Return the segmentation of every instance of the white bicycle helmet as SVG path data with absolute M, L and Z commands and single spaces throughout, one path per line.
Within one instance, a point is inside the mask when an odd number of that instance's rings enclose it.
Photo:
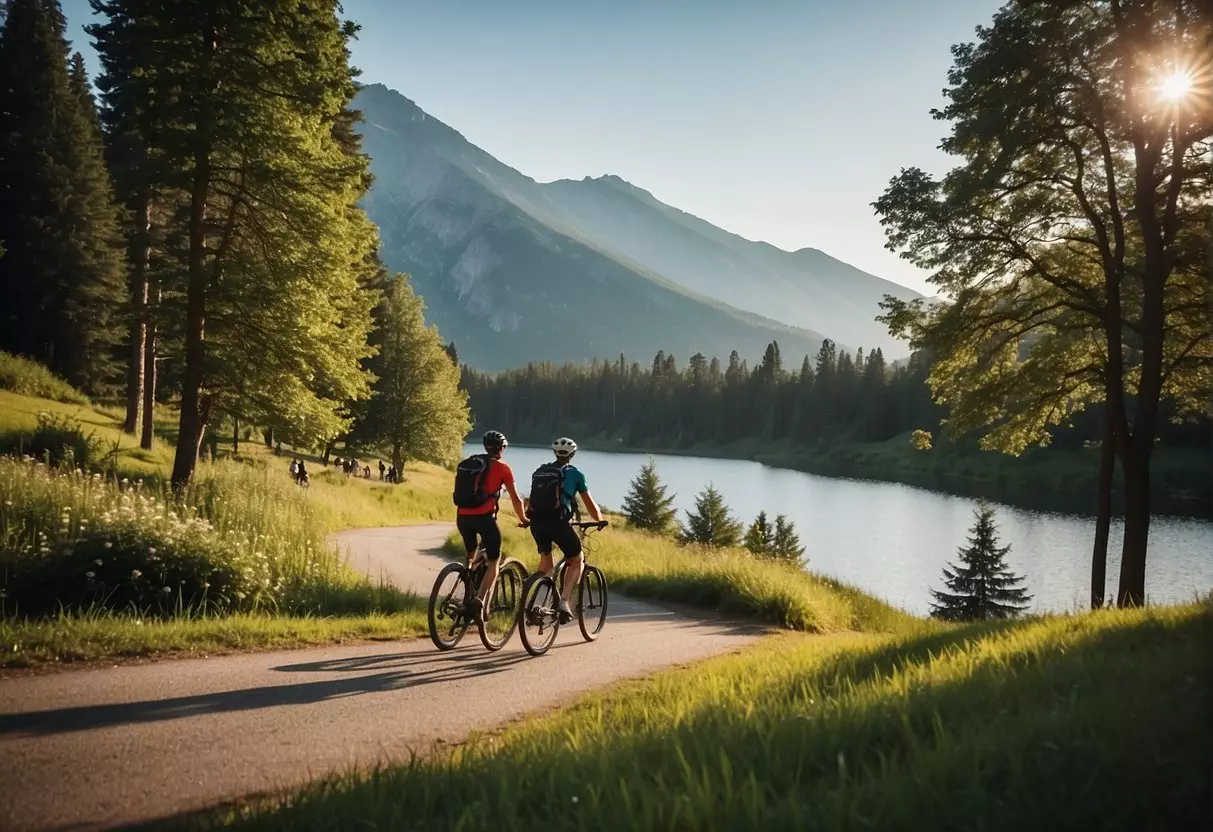
M 576 453 L 578 447 L 575 441 L 570 438 L 563 437 L 556 440 L 552 443 L 551 448 L 557 456 L 571 456 Z

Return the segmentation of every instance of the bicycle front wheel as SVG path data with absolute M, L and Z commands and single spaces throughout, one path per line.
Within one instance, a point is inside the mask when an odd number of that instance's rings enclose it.
M 519 632 L 522 643 L 527 652 L 534 656 L 544 655 L 555 641 L 559 629 L 558 604 L 559 594 L 551 577 L 546 575 L 536 575 L 526 583 L 523 595 L 523 602 L 519 610 Z
M 521 605 L 526 571 L 519 562 L 508 558 L 501 564 L 488 607 L 484 610 L 482 618 L 478 623 L 479 634 L 482 642 L 488 651 L 499 651 L 509 641 L 518 625 L 518 612 Z
M 428 617 L 429 633 L 432 641 L 439 650 L 452 650 L 463 637 L 471 622 L 464 614 L 463 610 L 467 597 L 466 567 L 459 563 L 450 563 L 440 571 L 431 591 L 428 607 Z
M 578 587 L 578 608 L 577 612 L 580 631 L 586 641 L 595 641 L 605 625 L 608 602 L 608 593 L 605 575 L 596 566 L 586 566 Z

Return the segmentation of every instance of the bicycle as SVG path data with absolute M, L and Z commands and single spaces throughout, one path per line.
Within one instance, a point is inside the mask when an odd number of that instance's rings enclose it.
M 457 646 L 472 623 L 472 618 L 464 613 L 465 602 L 476 595 L 487 569 L 485 550 L 481 546 L 469 564 L 451 562 L 439 572 L 430 595 L 427 614 L 430 638 L 439 650 L 447 651 Z M 502 555 L 497 579 L 476 625 L 484 647 L 491 652 L 499 650 L 508 642 L 517 626 L 517 611 L 525 582 L 529 576 L 527 568 L 516 559 Z
M 523 602 L 518 611 L 518 629 L 524 649 L 533 656 L 544 655 L 553 644 L 561 625 L 557 606 L 568 560 L 562 560 L 550 575 L 536 573 L 524 583 Z M 578 530 L 583 544 L 583 571 L 579 583 L 574 613 L 584 640 L 590 642 L 596 640 L 604 627 L 609 599 L 605 575 L 599 568 L 590 564 L 588 560 L 591 531 L 601 531 L 608 523 L 604 522 L 575 522 L 571 525 Z M 528 627 L 536 628 L 535 634 L 530 634 Z

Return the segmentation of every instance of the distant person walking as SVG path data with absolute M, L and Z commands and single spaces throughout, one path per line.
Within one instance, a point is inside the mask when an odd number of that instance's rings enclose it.
M 379 480 L 384 482 L 385 476 L 386 468 L 385 464 L 383 460 L 379 460 L 378 464 L 379 476 Z
M 289 470 L 292 477 L 297 479 L 299 461 L 293 458 L 290 463 Z

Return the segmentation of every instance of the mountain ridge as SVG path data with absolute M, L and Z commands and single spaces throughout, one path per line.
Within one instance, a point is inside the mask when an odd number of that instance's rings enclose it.
M 604 182 L 622 202 L 593 222 L 593 198 L 575 212 L 561 182 L 541 183 L 496 158 L 398 92 L 379 84 L 364 85 L 354 105 L 364 112 L 361 129 L 375 181 L 363 204 L 381 229 L 382 257 L 389 268 L 410 273 L 434 323 L 459 346 L 462 358 L 483 369 L 501 369 L 534 360 L 585 360 L 624 353 L 644 362 L 659 348 L 684 358 L 697 351 L 725 358 L 732 349 L 755 361 L 770 340 L 779 340 L 785 356 L 815 351 L 823 336 L 811 329 L 732 303 L 656 266 L 651 252 L 603 231 L 602 226 L 636 214 L 661 232 L 680 235 L 689 254 L 703 260 L 702 250 L 722 250 L 721 237 L 795 256 L 764 243 L 753 243 L 658 200 L 652 194 L 611 173 L 590 182 Z M 543 336 L 552 314 L 576 317 L 579 323 L 559 347 Z M 583 310 L 614 309 L 610 315 L 592 315 Z

